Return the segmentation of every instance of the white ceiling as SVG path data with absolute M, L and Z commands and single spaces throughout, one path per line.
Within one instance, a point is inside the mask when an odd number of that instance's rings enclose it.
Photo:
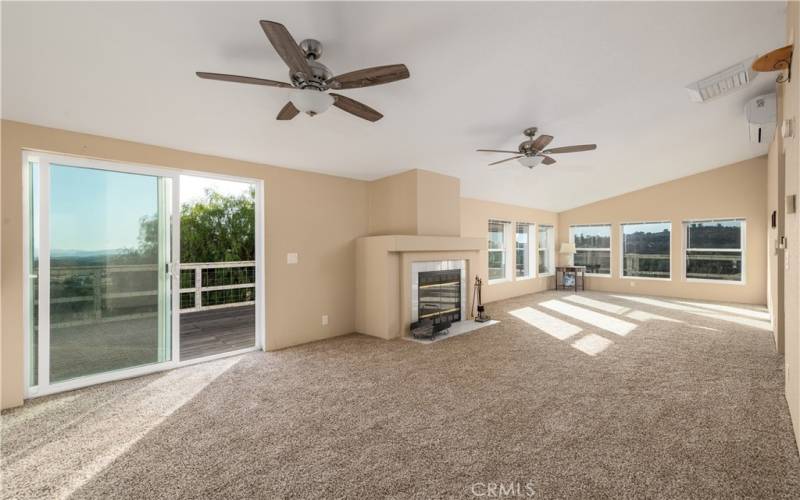
M 2 114 L 3 118 L 227 157 L 371 180 L 415 167 L 461 177 L 464 196 L 553 210 L 561 210 L 766 153 L 767 148 L 749 143 L 742 106 L 753 96 L 773 90 L 775 74 L 762 74 L 746 89 L 708 104 L 690 103 L 683 86 L 744 59 L 782 45 L 785 3 L 344 3 L 150 3 L 14 4 L 2 2 Z M 273 119 L 286 100 L 286 90 L 197 79 L 196 70 L 287 80 L 287 70 L 259 28 L 259 18 L 285 23 L 296 39 L 317 38 L 326 46 L 322 61 L 337 74 L 374 65 L 406 63 L 412 78 L 388 85 L 342 92 L 383 112 L 386 118 L 373 124 L 334 109 L 313 118 L 302 115 L 286 123 Z M 598 151 L 559 156 L 557 165 L 528 170 L 513 162 L 499 171 L 485 165 L 504 156 L 474 152 L 476 148 L 516 149 L 523 128 L 534 125 L 556 137 L 551 146 L 597 142 Z

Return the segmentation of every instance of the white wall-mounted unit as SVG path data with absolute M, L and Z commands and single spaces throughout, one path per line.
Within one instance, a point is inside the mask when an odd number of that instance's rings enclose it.
M 777 116 L 776 99 L 776 94 L 772 93 L 763 95 L 756 97 L 748 102 L 745 107 L 745 113 L 748 125 L 750 140 L 752 142 L 762 144 L 769 144 L 773 138 L 776 127 Z

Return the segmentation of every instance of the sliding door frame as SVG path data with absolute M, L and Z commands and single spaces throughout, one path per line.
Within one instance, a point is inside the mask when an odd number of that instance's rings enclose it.
M 265 349 L 266 343 L 265 247 L 264 242 L 264 189 L 263 180 L 197 171 L 91 158 L 28 149 L 22 150 L 23 187 L 23 259 L 24 391 L 24 398 L 32 398 L 112 381 L 135 377 L 211 360 Z M 170 219 L 170 258 L 168 275 L 171 282 L 170 320 L 171 324 L 171 360 L 84 376 L 50 385 L 49 314 L 40 314 L 37 356 L 37 386 L 31 386 L 32 316 L 30 294 L 32 289 L 31 262 L 31 193 L 29 161 L 34 159 L 39 162 L 39 228 L 39 266 L 36 277 L 39 282 L 39 311 L 49 309 L 49 232 L 41 229 L 49 229 L 50 187 L 50 164 L 62 164 L 70 166 L 172 179 L 171 206 L 168 212 Z M 185 361 L 180 360 L 180 175 L 188 175 L 249 183 L 256 186 L 255 208 L 256 272 L 256 317 L 253 347 Z

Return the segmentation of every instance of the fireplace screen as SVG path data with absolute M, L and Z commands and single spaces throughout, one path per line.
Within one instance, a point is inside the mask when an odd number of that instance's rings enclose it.
M 434 321 L 445 320 L 452 322 L 461 321 L 461 270 L 428 271 L 418 273 L 419 306 L 418 311 L 420 320 L 427 318 L 433 319 Z

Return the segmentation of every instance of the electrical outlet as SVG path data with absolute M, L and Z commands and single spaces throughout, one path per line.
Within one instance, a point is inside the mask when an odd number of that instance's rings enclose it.
M 287 264 L 297 264 L 298 262 L 298 254 L 296 253 L 288 253 L 287 256 Z
M 327 326 L 329 321 L 328 319 L 328 315 L 322 315 L 322 324 L 323 326 Z

